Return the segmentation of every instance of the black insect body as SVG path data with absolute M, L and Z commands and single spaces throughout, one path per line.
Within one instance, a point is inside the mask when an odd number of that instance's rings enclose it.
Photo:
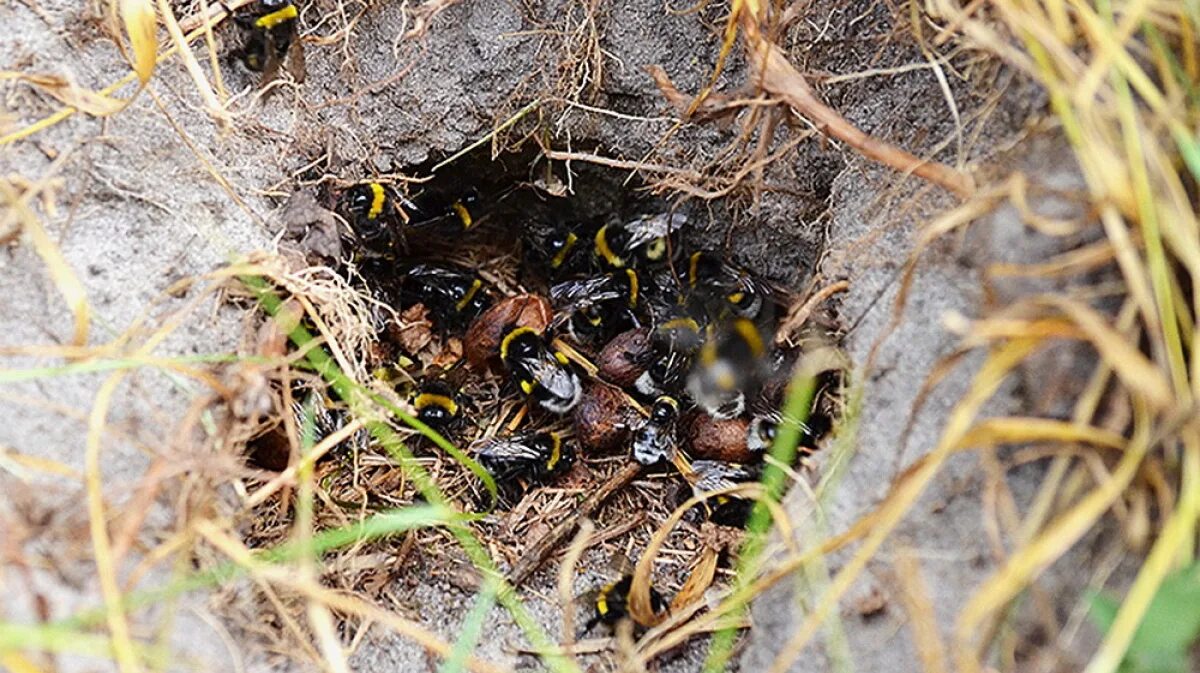
M 632 618 L 628 610 L 630 593 L 632 586 L 632 575 L 627 574 L 617 581 L 609 583 L 596 590 L 591 597 L 594 614 L 584 627 L 584 633 L 588 632 L 598 624 L 602 623 L 610 627 L 615 625 L 625 618 Z M 650 586 L 650 599 L 652 611 L 657 614 L 666 609 L 667 605 L 663 596 L 654 588 Z
M 420 386 L 413 400 L 413 406 L 417 412 L 417 418 L 430 427 L 439 431 L 445 430 L 457 424 L 463 420 L 463 400 L 461 394 L 457 393 L 447 382 L 439 380 L 425 382 Z
M 528 327 L 518 327 L 507 333 L 501 343 L 501 360 L 510 372 L 521 391 L 531 400 L 547 411 L 560 415 L 568 413 L 578 404 L 582 391 L 579 377 L 569 360 L 564 354 L 549 347 L 536 330 Z
M 533 218 L 527 222 L 523 230 L 525 261 L 534 272 L 552 280 L 566 277 L 586 270 L 590 261 L 587 243 L 592 235 L 584 225 L 563 221 L 547 216 Z
M 397 232 L 394 228 L 395 207 L 384 186 L 376 182 L 369 182 L 356 185 L 345 191 L 341 198 L 342 209 L 361 245 L 371 251 L 386 254 L 394 252 L 398 239 Z
M 756 481 L 761 477 L 761 467 L 757 465 L 745 465 L 712 460 L 696 460 L 691 463 L 692 472 L 688 476 L 694 492 L 697 496 L 732 487 L 740 483 Z M 708 499 L 709 520 L 720 525 L 736 527 L 743 527 L 754 505 L 754 500 L 721 493 Z
M 751 418 L 747 432 L 747 447 L 750 452 L 763 453 L 770 450 L 778 434 L 780 426 L 784 424 L 785 416 L 779 411 L 775 410 L 756 414 Z M 809 455 L 815 451 L 816 441 L 829 429 L 818 424 L 816 428 L 798 420 L 793 420 L 800 430 L 800 436 L 797 448 L 800 454 Z
M 248 70 L 262 73 L 260 85 L 266 84 L 276 77 L 283 62 L 288 61 L 288 70 L 297 82 L 303 82 L 305 75 L 304 53 L 298 35 L 298 9 L 290 0 L 259 0 L 247 14 L 239 15 L 235 20 L 244 35 L 243 45 L 235 52 Z
M 674 393 L 682 387 L 696 355 L 701 348 L 703 338 L 700 326 L 693 318 L 679 317 L 660 323 L 653 332 L 648 365 L 645 372 L 639 376 L 635 383 L 636 390 L 643 395 L 651 397 Z
M 756 319 L 762 311 L 765 299 L 772 294 L 767 284 L 759 281 L 747 271 L 729 262 L 717 253 L 709 251 L 696 251 L 688 259 L 687 281 L 693 303 L 715 319 L 732 317 Z
M 724 420 L 740 416 L 746 408 L 746 392 L 752 391 L 759 385 L 765 361 L 765 348 L 762 337 L 754 323 L 744 318 L 738 318 L 731 321 L 716 338 L 707 340 L 700 352 L 697 365 L 689 376 L 687 390 L 695 403 L 715 418 Z
M 604 225 L 597 230 L 593 237 L 594 257 L 602 268 L 614 269 L 667 263 L 671 236 L 687 222 L 686 215 L 661 213 L 656 215 L 640 217 L 624 224 L 616 223 Z
M 622 331 L 640 325 L 636 313 L 640 299 L 640 282 L 638 273 L 632 269 L 624 269 L 588 279 L 567 281 L 554 285 L 550 291 L 550 296 L 559 317 L 555 323 L 565 322 L 572 337 L 580 342 L 591 343 L 607 339 Z
M 433 319 L 443 328 L 462 329 L 492 303 L 491 299 L 483 281 L 474 273 L 461 269 L 421 264 L 411 267 L 404 276 L 400 297 L 403 307 L 421 303 L 429 310 Z
M 635 432 L 632 446 L 633 458 L 642 465 L 652 465 L 662 461 L 669 461 L 673 457 L 676 447 L 676 425 L 679 415 L 679 402 L 670 396 L 661 396 L 653 403 L 649 419 Z
M 491 438 L 483 440 L 478 446 L 476 456 L 480 464 L 495 478 L 499 485 L 506 490 L 512 490 L 521 481 L 543 482 L 568 471 L 574 463 L 575 455 L 573 447 L 554 432 L 530 432 L 502 438 Z
M 452 196 L 432 191 L 422 193 L 410 199 L 403 199 L 400 204 L 407 220 L 407 225 L 412 228 L 427 228 L 442 225 L 461 231 L 469 231 L 476 227 L 481 219 L 478 211 L 482 200 L 481 195 L 474 189 L 463 194 Z
M 345 409 L 335 406 L 335 402 L 317 391 L 309 389 L 306 393 L 299 390 L 293 390 L 292 412 L 297 431 L 300 436 L 301 443 L 311 447 L 316 445 L 348 424 L 350 419 Z M 335 448 L 355 448 L 361 450 L 366 448 L 370 442 L 369 434 L 365 429 L 361 429 Z

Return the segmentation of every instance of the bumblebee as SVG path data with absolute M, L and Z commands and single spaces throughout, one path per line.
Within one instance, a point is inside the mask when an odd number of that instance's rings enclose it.
M 689 375 L 687 390 L 692 399 L 707 413 L 717 419 L 724 420 L 740 416 L 746 408 L 746 392 L 758 384 L 760 370 L 764 364 L 765 346 L 757 327 L 749 319 L 737 318 L 730 322 L 727 328 L 714 339 L 708 339 L 700 351 L 698 364 Z
M 657 264 L 668 262 L 669 238 L 687 222 L 686 215 L 662 213 L 657 215 L 640 217 L 627 223 L 607 224 L 599 228 L 593 236 L 594 257 L 603 269 L 620 269 L 632 266 Z
M 694 319 L 683 317 L 676 317 L 661 323 L 656 327 L 652 336 L 652 346 L 649 352 L 647 369 L 635 382 L 635 389 L 643 395 L 653 397 L 671 393 L 680 387 L 692 365 L 695 354 L 701 348 L 702 338 L 700 326 Z
M 713 251 L 696 251 L 689 257 L 687 279 L 693 298 L 697 299 L 709 313 L 719 318 L 729 315 L 739 318 L 755 319 L 761 313 L 764 303 L 764 298 L 768 293 L 767 286 L 754 278 L 748 271 L 730 263 Z
M 411 199 L 402 200 L 401 207 L 406 217 L 408 226 L 414 228 L 423 228 L 449 224 L 462 231 L 470 231 L 480 222 L 477 211 L 481 200 L 479 192 L 473 189 L 458 197 L 451 197 L 441 193 L 431 191 L 420 194 Z
M 691 463 L 692 472 L 688 477 L 695 494 L 699 496 L 716 490 L 728 488 L 734 485 L 759 480 L 762 468 L 758 465 L 745 465 L 712 460 L 696 460 Z M 709 520 L 719 525 L 743 527 L 754 505 L 753 500 L 727 495 L 718 495 L 708 500 Z
M 417 413 L 417 418 L 428 426 L 440 432 L 458 423 L 463 420 L 462 396 L 454 391 L 446 381 L 436 380 L 423 383 L 418 389 L 412 403 Z
M 529 327 L 518 327 L 508 332 L 501 341 L 501 360 L 514 377 L 521 391 L 530 399 L 549 412 L 559 415 L 569 413 L 578 403 L 582 393 L 581 381 L 574 368 L 564 354 L 549 347 L 536 330 Z
M 355 185 L 344 192 L 340 200 L 345 216 L 350 223 L 357 239 L 367 248 L 379 252 L 389 252 L 395 244 L 395 232 L 392 226 L 395 210 L 393 201 L 388 195 L 384 186 L 377 182 L 368 182 Z
M 631 574 L 626 574 L 616 581 L 604 585 L 589 596 L 594 610 L 594 615 L 586 624 L 584 628 L 585 634 L 598 624 L 602 623 L 610 627 L 614 626 L 625 618 L 632 618 L 628 611 L 629 599 L 633 578 Z M 661 594 L 651 585 L 650 590 L 650 599 L 652 611 L 657 614 L 667 609 L 667 603 Z
M 409 268 L 403 280 L 401 290 L 401 304 L 405 307 L 417 304 L 424 304 L 441 326 L 456 329 L 463 328 L 491 304 L 491 299 L 483 281 L 474 273 L 462 269 L 421 264 Z
M 477 446 L 476 459 L 496 480 L 500 486 L 510 488 L 515 482 L 524 480 L 543 481 L 568 471 L 574 463 L 575 455 L 573 447 L 564 441 L 557 432 L 529 432 L 502 438 L 489 438 L 481 441 Z
M 747 432 L 747 449 L 755 453 L 764 453 L 770 449 L 773 444 L 778 433 L 778 428 L 785 423 L 785 417 L 780 411 L 771 411 L 754 415 L 750 421 Z M 829 423 L 820 418 L 812 418 L 813 424 L 803 422 L 793 419 L 792 422 L 797 424 L 801 433 L 798 445 L 798 451 L 804 455 L 811 455 L 815 450 L 817 440 L 829 430 Z
M 334 401 L 320 392 L 305 386 L 296 386 L 293 390 L 290 410 L 294 424 L 302 442 L 306 440 L 305 433 L 311 431 L 309 447 L 314 446 L 349 423 L 349 416 L 345 410 L 336 406 Z M 291 443 L 285 424 L 281 422 L 261 434 L 251 439 L 248 446 L 250 462 L 258 467 L 274 471 L 281 471 L 287 468 L 291 451 Z M 332 449 L 343 450 L 348 449 L 365 450 L 370 442 L 370 436 L 366 429 L 361 429 Z
M 592 342 L 604 340 L 621 331 L 639 326 L 635 312 L 639 305 L 640 285 L 638 273 L 632 269 L 622 269 L 595 278 L 568 281 L 554 285 L 550 290 L 550 297 L 559 317 L 555 322 L 566 322 L 571 337 L 581 342 Z
M 235 53 L 249 71 L 262 73 L 260 87 L 275 79 L 283 62 L 288 60 L 288 70 L 297 82 L 303 82 L 305 77 L 305 65 L 303 49 L 298 36 L 298 9 L 290 0 L 259 0 L 247 14 L 238 16 L 235 20 L 244 36 L 243 46 Z
M 675 398 L 663 395 L 659 397 L 652 406 L 649 419 L 635 433 L 632 446 L 633 458 L 642 465 L 651 465 L 661 461 L 670 460 L 676 449 L 675 427 L 679 416 L 679 403 Z
M 585 238 L 589 235 L 584 232 L 582 227 L 557 220 L 549 220 L 548 216 L 544 218 L 534 218 L 523 227 L 524 248 L 529 261 L 537 264 L 535 271 L 550 278 L 560 278 L 567 274 L 583 270 L 587 263 Z

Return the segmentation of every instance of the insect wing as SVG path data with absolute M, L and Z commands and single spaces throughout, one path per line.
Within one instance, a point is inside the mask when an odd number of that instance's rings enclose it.
M 630 238 L 627 244 L 628 249 L 632 249 L 657 239 L 666 237 L 678 230 L 687 222 L 687 216 L 680 214 L 672 214 L 662 213 L 654 216 L 638 218 L 626 224 L 625 227 L 630 234 Z

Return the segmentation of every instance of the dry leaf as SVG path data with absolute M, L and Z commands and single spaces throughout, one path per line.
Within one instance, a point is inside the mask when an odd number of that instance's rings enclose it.
M 119 4 L 119 12 L 129 38 L 133 56 L 133 68 L 143 86 L 149 81 L 155 66 L 157 54 L 156 23 L 155 11 L 151 0 L 117 0 Z
M 66 78 L 58 75 L 43 74 L 9 73 L 14 78 L 33 84 L 63 103 L 93 116 L 108 116 L 121 110 L 126 106 L 126 101 L 113 98 L 79 86 Z

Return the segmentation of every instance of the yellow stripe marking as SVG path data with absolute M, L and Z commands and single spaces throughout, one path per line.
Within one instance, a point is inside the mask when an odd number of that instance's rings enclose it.
M 563 366 L 567 366 L 570 362 L 567 356 L 561 352 L 555 350 L 554 355 L 555 359 Z
M 443 395 L 432 393 L 421 393 L 414 399 L 414 406 L 419 410 L 432 406 L 437 406 L 444 409 L 453 416 L 458 414 L 458 406 L 452 398 Z
M 662 329 L 669 330 L 680 328 L 684 328 L 695 333 L 699 333 L 699 325 L 694 319 L 688 318 L 675 318 L 662 324 Z
M 283 22 L 297 18 L 298 14 L 297 8 L 290 4 L 282 8 L 258 18 L 253 25 L 261 28 L 270 29 L 275 27 Z
M 501 345 L 501 359 L 507 359 L 509 346 L 514 338 L 526 333 L 537 335 L 537 333 L 532 327 L 518 327 L 507 334 L 503 339 Z
M 471 286 L 461 299 L 455 304 L 456 311 L 463 311 L 473 299 L 480 289 L 483 283 L 477 278 L 475 278 Z
M 659 261 L 665 254 L 667 247 L 667 243 L 665 238 L 661 237 L 646 245 L 646 250 L 645 252 L 646 258 L 652 261 Z
M 466 206 L 460 201 L 456 201 L 452 206 L 452 208 L 459 218 L 462 224 L 464 229 L 469 229 L 474 225 L 474 221 L 470 212 Z
M 750 347 L 752 355 L 756 357 L 762 355 L 764 351 L 764 346 L 760 335 L 757 329 L 751 321 L 747 319 L 739 319 L 734 322 L 735 330 L 746 342 Z
M 574 247 L 577 242 L 578 238 L 575 233 L 569 233 L 562 248 L 551 260 L 551 267 L 557 269 L 564 263 L 566 258 L 570 251 Z
M 688 278 L 690 288 L 695 288 L 697 283 L 698 265 L 702 252 L 694 252 L 689 259 Z
M 596 250 L 609 265 L 615 268 L 624 268 L 624 261 L 612 251 L 607 240 L 606 233 L 609 225 L 605 225 L 599 229 L 595 235 L 595 241 Z
M 377 218 L 381 213 L 386 201 L 386 196 L 383 186 L 378 183 L 370 183 L 369 186 L 372 192 L 372 202 L 366 218 L 373 220 Z
M 534 382 L 531 380 L 522 380 L 519 384 L 524 394 L 528 395 L 532 394 L 534 387 Z
M 561 457 L 561 437 L 556 433 L 550 433 L 553 443 L 551 454 L 546 466 L 548 471 L 552 471 L 560 461 Z
M 628 304 L 630 308 L 636 308 L 637 306 L 639 294 L 639 279 L 637 273 L 631 269 L 627 269 L 626 272 L 630 285 L 630 291 L 628 299 Z

